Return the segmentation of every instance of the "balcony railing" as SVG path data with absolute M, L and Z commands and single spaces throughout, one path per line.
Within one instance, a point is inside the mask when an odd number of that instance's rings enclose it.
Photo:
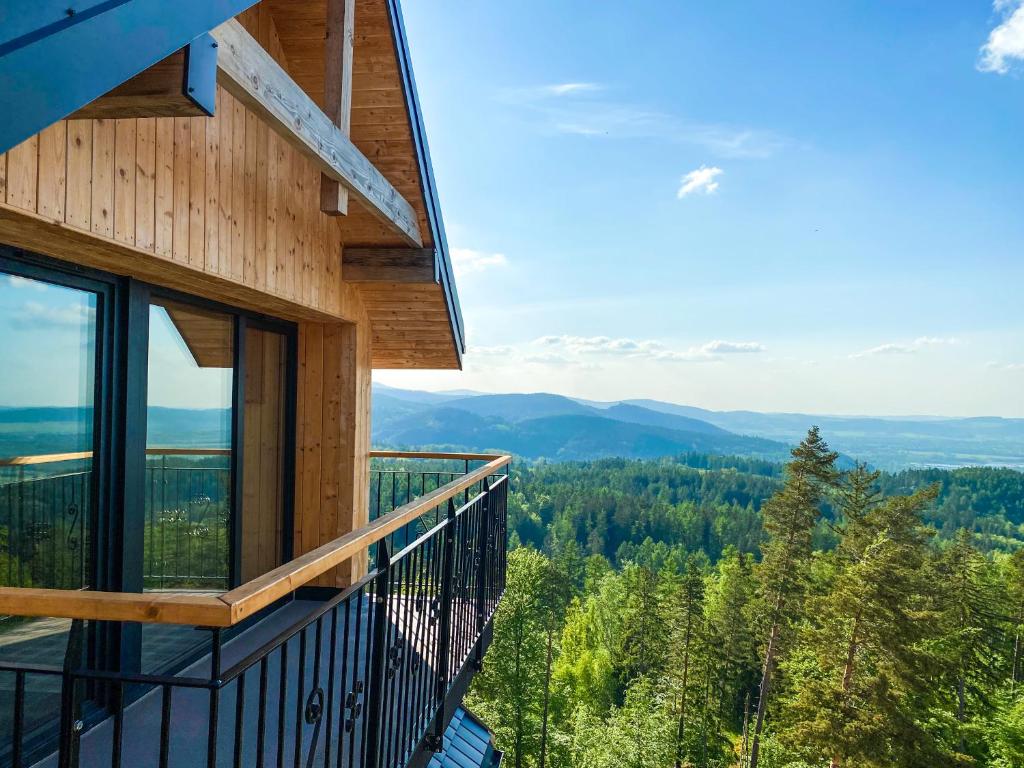
M 506 516 L 509 456 L 429 456 L 424 461 L 485 462 L 439 485 L 413 487 L 408 501 L 378 515 L 365 527 L 341 537 L 231 591 L 217 595 L 193 593 L 126 594 L 66 589 L 0 588 L 0 613 L 73 619 L 63 666 L 0 663 L 0 675 L 11 680 L 11 694 L 2 698 L 9 711 L 0 713 L 10 762 L 17 767 L 38 761 L 58 766 L 345 766 L 349 768 L 395 768 L 426 763 L 489 640 L 490 622 L 505 585 Z M 192 626 L 208 635 L 210 653 L 175 675 L 133 674 L 94 668 L 83 649 L 89 632 L 86 621 L 142 621 Z M 368 547 L 374 547 L 374 569 L 342 592 L 307 586 L 314 580 Z M 47 691 L 54 707 L 51 721 L 60 723 L 57 745 L 41 743 L 25 715 L 30 691 Z M 375 454 L 375 461 L 408 461 L 416 454 Z M 261 612 L 259 621 L 239 632 L 230 629 Z M 384 507 L 401 499 L 390 495 Z

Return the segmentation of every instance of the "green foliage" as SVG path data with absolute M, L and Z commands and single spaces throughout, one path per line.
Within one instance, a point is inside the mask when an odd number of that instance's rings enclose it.
M 1018 528 L 1024 492 L 1023 476 L 1001 470 L 923 470 L 890 475 L 855 466 L 843 472 L 819 433 L 813 429 L 785 469 L 771 463 L 689 455 L 674 461 L 605 461 L 517 466 L 509 510 L 514 531 L 508 587 L 496 619 L 494 643 L 473 686 L 469 704 L 495 731 L 499 745 L 517 768 L 638 768 L 675 765 L 679 768 L 749 768 L 765 661 L 773 625 L 778 629 L 758 751 L 758 768 L 922 768 L 929 767 L 1024 768 L 1024 530 Z

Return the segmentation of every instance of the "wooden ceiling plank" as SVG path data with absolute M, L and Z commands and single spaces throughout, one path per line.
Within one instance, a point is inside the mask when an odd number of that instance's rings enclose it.
M 366 247 L 344 247 L 342 257 L 342 275 L 345 282 L 360 283 L 373 283 L 384 282 L 388 283 L 431 284 L 435 282 L 435 252 L 433 248 L 388 248 Z

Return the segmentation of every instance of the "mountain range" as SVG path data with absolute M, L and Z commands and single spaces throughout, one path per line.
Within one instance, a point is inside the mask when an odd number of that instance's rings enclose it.
M 1024 419 L 989 417 L 972 418 L 847 416 L 712 410 L 653 400 L 636 399 L 610 402 L 587 401 L 549 393 L 496 394 L 402 390 L 375 383 L 373 405 L 373 444 L 395 448 L 440 447 L 468 450 L 506 450 L 526 457 L 562 460 L 608 457 L 649 458 L 692 451 L 783 459 L 811 425 L 818 425 L 831 445 L 846 456 L 891 471 L 910 467 L 991 465 L 1024 469 Z

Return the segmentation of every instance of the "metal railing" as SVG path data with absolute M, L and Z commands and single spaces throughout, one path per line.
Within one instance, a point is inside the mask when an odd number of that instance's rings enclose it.
M 63 667 L 0 663 L 0 673 L 14 680 L 9 713 L 0 714 L 10 733 L 2 733 L 13 766 L 26 764 L 34 743 L 26 719 L 27 691 L 43 691 L 61 724 L 55 764 L 68 768 L 80 765 L 239 766 L 328 766 L 354 768 L 401 768 L 422 751 L 438 749 L 455 692 L 460 696 L 485 649 L 491 619 L 505 587 L 508 475 L 488 475 L 466 500 L 438 488 L 423 516 L 437 520 L 424 533 L 392 555 L 387 526 L 376 525 L 376 567 L 358 582 L 320 603 L 242 658 L 231 659 L 233 643 L 224 644 L 223 629 L 209 628 L 211 655 L 175 676 L 128 674 L 90 668 L 83 650 L 86 629 L 83 620 L 74 619 Z M 301 585 L 289 593 L 293 599 L 304 599 Z
M 374 520 L 401 506 L 423 497 L 494 459 L 493 455 L 483 454 L 403 452 L 403 451 L 371 451 L 371 465 L 369 483 L 369 520 Z M 430 519 L 427 514 L 391 535 L 388 542 L 393 548 L 407 544 L 437 523 L 439 518 Z M 461 497 L 463 504 L 482 487 L 479 483 L 475 486 L 463 489 Z

